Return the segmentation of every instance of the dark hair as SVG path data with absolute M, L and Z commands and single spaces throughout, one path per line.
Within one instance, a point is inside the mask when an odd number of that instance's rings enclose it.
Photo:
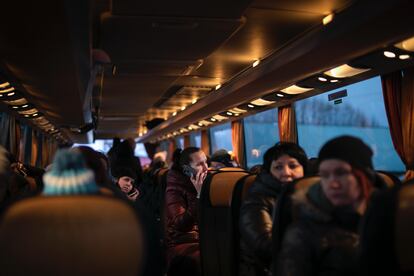
M 272 147 L 268 149 L 265 153 L 263 157 L 263 165 L 262 169 L 267 172 L 270 172 L 271 163 L 279 158 L 284 155 L 287 155 L 296 159 L 300 163 L 306 173 L 307 167 L 307 156 L 304 150 L 298 145 L 294 143 L 288 142 L 278 142 Z
M 190 155 L 194 153 L 199 152 L 201 149 L 197 147 L 187 147 L 189 148 L 185 148 L 181 153 L 180 159 L 179 160 L 179 164 L 181 168 L 184 165 L 189 165 L 192 160 L 191 161 Z
M 106 159 L 103 154 L 98 152 L 91 148 L 86 146 L 80 146 L 75 148 L 81 153 L 84 158 L 86 162 L 87 167 L 91 169 L 94 172 L 95 176 L 95 181 L 97 185 L 107 185 L 111 183 L 110 179 L 109 178 L 108 172 L 105 168 L 105 166 L 102 161 L 102 160 L 106 161 Z

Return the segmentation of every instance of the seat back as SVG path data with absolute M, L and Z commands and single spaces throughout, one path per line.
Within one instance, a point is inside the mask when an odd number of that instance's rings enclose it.
M 208 176 L 203 186 L 200 202 L 200 254 L 203 273 L 204 276 L 236 275 L 238 263 L 236 263 L 235 251 L 235 247 L 238 242 L 234 237 L 235 229 L 239 227 L 234 222 L 235 215 L 233 206 L 238 205 L 238 210 L 240 207 L 240 202 L 235 201 L 233 194 L 238 184 L 246 178 L 249 174 L 244 171 L 219 171 Z
M 404 185 L 400 190 L 398 194 L 398 202 L 396 207 L 395 226 L 395 231 L 394 235 L 395 241 L 395 247 L 397 258 L 401 271 L 408 273 L 414 273 L 414 256 L 413 252 L 414 244 L 414 235 L 413 237 L 414 229 L 414 185 Z
M 395 186 L 401 185 L 401 181 L 394 175 L 390 173 L 383 171 L 376 171 L 376 174 L 381 177 L 381 178 L 384 182 L 388 188 L 391 188 Z
M 137 275 L 141 265 L 142 253 L 142 234 L 140 225 L 133 210 L 125 203 L 114 198 L 98 196 L 64 196 L 60 197 L 37 197 L 21 201 L 10 207 L 5 214 L 0 226 L 0 267 L 3 275 L 132 275 Z

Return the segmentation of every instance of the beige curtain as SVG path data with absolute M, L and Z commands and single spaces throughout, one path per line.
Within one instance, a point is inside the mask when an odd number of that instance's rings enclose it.
M 293 105 L 286 105 L 288 106 L 279 107 L 278 110 L 278 124 L 280 141 L 285 142 L 291 142 L 298 143 L 298 137 L 297 132 L 296 119 L 295 110 Z
M 202 150 L 206 155 L 210 155 L 210 141 L 209 130 L 207 129 L 205 129 L 201 131 L 201 148 Z
M 191 146 L 190 137 L 190 135 L 184 135 L 184 149 Z
M 232 140 L 233 152 L 236 160 L 239 164 L 240 166 L 245 167 L 246 165 L 245 151 L 244 134 L 244 126 L 242 120 L 234 120 L 236 121 L 232 121 L 231 125 L 232 133 Z

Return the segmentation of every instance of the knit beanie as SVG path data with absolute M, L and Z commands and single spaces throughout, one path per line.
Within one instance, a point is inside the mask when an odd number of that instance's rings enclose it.
M 88 169 L 82 155 L 79 151 L 71 149 L 62 149 L 57 152 L 55 156 L 51 170 L 44 174 L 43 178 L 44 186 L 43 195 L 65 195 L 88 194 L 96 194 L 98 191 L 98 187 L 95 182 L 94 174 L 92 170 Z
M 112 171 L 112 176 L 116 178 L 118 178 L 122 177 L 127 176 L 135 180 L 137 179 L 137 175 L 135 171 L 133 169 L 129 167 L 119 166 L 120 167 L 115 167 Z
M 344 161 L 348 163 L 353 167 L 361 169 L 365 171 L 373 169 L 372 161 L 372 157 L 373 153 L 369 146 L 364 143 L 361 139 L 355 137 L 349 136 L 340 136 L 329 141 L 322 147 L 319 153 L 319 164 L 323 161 L 329 159 L 339 159 Z

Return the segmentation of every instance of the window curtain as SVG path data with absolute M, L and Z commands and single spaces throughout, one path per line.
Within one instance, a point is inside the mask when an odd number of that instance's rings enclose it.
M 298 143 L 297 127 L 296 123 L 296 119 L 295 110 L 293 105 L 286 105 L 288 106 L 279 107 L 278 110 L 278 124 L 280 141 L 285 142 L 291 142 Z
M 38 139 L 37 132 L 34 130 L 32 130 L 31 141 L 31 154 L 30 165 L 37 167 L 35 166 L 37 166 L 38 154 L 39 154 Z
M 246 167 L 245 149 L 244 136 L 244 125 L 242 121 L 243 120 L 236 120 L 231 122 L 232 137 L 232 141 L 233 151 L 236 161 L 238 162 L 240 166 L 245 167 Z
M 25 126 L 23 133 L 23 159 L 22 157 L 21 161 L 26 164 L 31 164 L 32 145 L 32 131 L 31 127 Z
M 169 139 L 168 142 L 169 143 L 168 146 L 168 155 L 167 160 L 170 160 L 172 164 L 172 160 L 173 154 L 177 147 L 176 148 L 176 144 L 174 138 L 173 139 Z
M 191 146 L 190 137 L 190 135 L 184 135 L 184 149 Z
M 0 144 L 5 148 L 18 159 L 19 158 L 20 136 L 20 126 L 13 116 L 11 116 L 7 113 L 3 113 L 1 117 L 0 126 Z
M 9 150 L 9 140 L 8 142 L 9 137 L 9 133 L 10 117 L 7 113 L 2 113 L 0 124 L 0 144 L 8 150 Z
M 392 140 L 395 148 L 401 159 L 405 163 L 406 169 L 405 180 L 414 179 L 414 68 L 409 68 L 402 71 L 392 73 L 382 76 L 382 83 L 384 102 L 388 119 Z
M 207 129 L 201 131 L 201 148 L 204 153 L 209 156 L 210 154 L 210 139 L 209 130 Z

